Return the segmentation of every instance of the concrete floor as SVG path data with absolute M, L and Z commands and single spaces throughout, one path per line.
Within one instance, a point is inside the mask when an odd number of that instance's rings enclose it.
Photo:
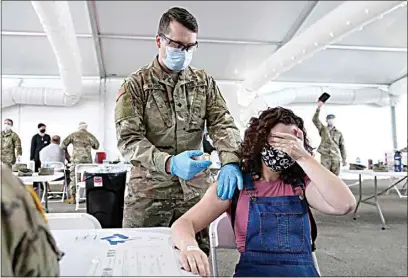
M 395 192 L 385 195 L 378 198 L 387 223 L 387 230 L 382 230 L 379 216 L 375 207 L 363 203 L 359 208 L 357 221 L 351 215 L 337 217 L 325 215 L 317 212 L 314 213 L 318 228 L 317 249 L 316 253 L 322 276 L 407 276 L 407 199 L 399 199 Z M 217 253 L 220 276 L 232 276 L 238 257 L 238 252 L 234 250 L 221 250 Z M 55 203 L 50 203 L 50 212 L 74 212 L 74 205 Z M 363 195 L 367 196 L 373 192 L 372 181 L 365 181 L 363 187 Z M 388 183 L 380 182 L 378 188 L 385 188 Z M 358 186 L 353 186 L 352 191 L 357 196 Z

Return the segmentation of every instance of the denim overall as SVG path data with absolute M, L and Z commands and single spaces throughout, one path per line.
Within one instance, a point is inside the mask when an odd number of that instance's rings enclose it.
M 305 276 L 312 277 L 319 277 L 313 263 L 309 220 L 307 203 L 303 196 L 261 197 L 257 197 L 256 189 L 252 182 L 245 184 L 245 194 L 249 194 L 249 209 L 245 251 L 241 254 L 239 262 L 236 266 L 234 277 L 252 277 L 256 276 L 295 277 Z

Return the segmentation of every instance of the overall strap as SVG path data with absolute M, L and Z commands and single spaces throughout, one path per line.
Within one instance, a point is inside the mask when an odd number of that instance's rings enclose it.
M 237 205 L 239 197 L 240 192 L 238 188 L 236 188 L 233 195 L 231 206 L 231 223 L 233 231 L 235 232 L 235 223 L 236 213 Z
M 253 179 L 251 174 L 246 173 L 246 174 L 243 175 L 243 179 L 244 189 L 247 191 L 254 191 L 256 190 L 255 186 L 253 182 Z

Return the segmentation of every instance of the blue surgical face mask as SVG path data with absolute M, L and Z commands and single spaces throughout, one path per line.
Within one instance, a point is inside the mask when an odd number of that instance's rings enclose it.
M 11 130 L 11 126 L 8 124 L 3 124 L 3 130 L 6 131 L 10 131 Z
M 329 126 L 334 126 L 335 122 L 335 120 L 333 119 L 328 119 L 327 123 L 328 123 Z
M 162 59 L 167 68 L 173 71 L 179 71 L 183 70 L 188 67 L 191 62 L 193 56 L 193 52 L 192 51 L 190 52 L 182 50 L 168 46 L 166 46 L 166 57 Z

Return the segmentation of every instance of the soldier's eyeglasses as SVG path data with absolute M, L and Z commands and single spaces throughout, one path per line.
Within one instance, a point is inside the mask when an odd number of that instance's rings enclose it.
M 198 47 L 198 42 L 196 41 L 195 43 L 186 45 L 178 41 L 173 40 L 169 38 L 163 34 L 158 34 L 159 36 L 167 42 L 169 46 L 176 48 L 182 51 L 192 52 L 196 50 Z

